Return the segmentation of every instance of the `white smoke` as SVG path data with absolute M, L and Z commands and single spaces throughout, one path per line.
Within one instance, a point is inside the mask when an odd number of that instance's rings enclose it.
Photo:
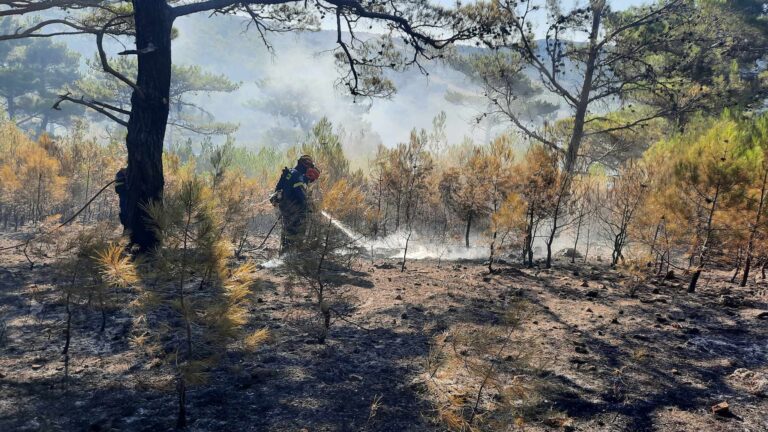
M 402 259 L 407 244 L 407 253 L 406 258 L 415 260 L 426 259 L 437 259 L 449 261 L 466 259 L 471 260 L 487 259 L 489 255 L 489 250 L 487 245 L 479 246 L 472 246 L 468 248 L 462 244 L 452 244 L 448 242 L 438 242 L 433 239 L 420 236 L 418 233 L 411 233 L 410 239 L 407 232 L 401 231 L 369 242 L 373 250 L 392 251 L 399 251 L 389 257 Z
M 267 269 L 273 269 L 279 267 L 280 267 L 284 264 L 284 260 L 283 259 L 279 257 L 275 257 L 260 264 L 261 267 Z
M 356 232 L 334 217 L 323 210 L 321 214 L 335 226 L 359 248 L 374 256 L 398 259 L 402 259 L 407 247 L 406 259 L 418 260 L 425 259 L 438 259 L 447 261 L 464 259 L 471 260 L 485 259 L 489 256 L 488 245 L 467 247 L 463 245 L 453 244 L 446 242 L 438 242 L 433 239 L 423 237 L 415 232 L 398 231 L 382 238 L 370 239 Z

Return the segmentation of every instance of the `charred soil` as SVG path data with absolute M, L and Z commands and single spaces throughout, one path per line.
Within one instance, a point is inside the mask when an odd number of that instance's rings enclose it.
M 272 340 L 252 353 L 233 347 L 204 383 L 188 391 L 189 431 L 438 431 L 448 429 L 447 404 L 452 403 L 475 409 L 475 427 L 490 431 L 493 419 L 506 421 L 507 430 L 658 431 L 768 431 L 768 284 L 741 288 L 729 283 L 725 272 L 707 273 L 698 293 L 687 295 L 685 280 L 657 281 L 642 285 L 631 297 L 621 274 L 602 265 L 557 263 L 552 270 L 503 265 L 491 275 L 482 262 L 455 262 L 411 261 L 403 273 L 396 261 L 361 261 L 346 277 L 343 289 L 352 301 L 347 309 L 335 313 L 326 344 L 318 344 L 309 333 L 314 321 L 310 298 L 297 280 L 291 282 L 280 268 L 259 270 L 259 289 L 255 291 L 247 329 L 270 328 Z M 120 306 L 109 310 L 105 331 L 101 332 L 101 313 L 83 306 L 73 309 L 69 377 L 65 384 L 62 357 L 66 309 L 59 296 L 51 260 L 40 259 L 31 270 L 22 253 L 0 255 L 0 431 L 153 431 L 173 429 L 176 408 L 170 368 L 136 349 L 130 340 L 132 320 Z M 477 397 L 478 375 L 471 372 L 473 349 L 455 349 L 458 330 L 481 338 L 484 330 L 502 326 L 512 304 L 524 304 L 527 314 L 514 331 L 509 347 L 484 360 L 493 365 L 494 379 Z M 499 402 L 513 389 L 520 388 L 508 406 Z M 714 414 L 712 407 L 724 401 L 729 407 Z

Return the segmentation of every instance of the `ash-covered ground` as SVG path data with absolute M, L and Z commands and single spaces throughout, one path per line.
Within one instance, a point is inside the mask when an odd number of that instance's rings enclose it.
M 744 289 L 730 283 L 726 271 L 708 272 L 696 294 L 685 293 L 685 276 L 643 283 L 631 297 L 626 277 L 600 263 L 571 264 L 561 258 L 553 271 L 504 263 L 492 275 L 481 261 L 441 262 L 434 260 L 409 261 L 403 273 L 396 259 L 362 259 L 338 289 L 345 307 L 334 315 L 327 343 L 319 345 L 313 333 L 317 324 L 311 298 L 301 281 L 289 280 L 283 267 L 259 269 L 247 329 L 270 328 L 271 340 L 253 352 L 242 351 L 234 342 L 204 383 L 189 390 L 189 431 L 447 431 L 457 413 L 467 420 L 475 409 L 472 424 L 477 430 L 682 431 L 768 431 L 768 285 L 759 280 Z M 172 367 L 136 349 L 130 342 L 132 319 L 121 306 L 110 309 L 104 331 L 100 332 L 101 312 L 85 307 L 74 308 L 69 382 L 63 383 L 63 325 L 66 316 L 51 258 L 37 258 L 33 269 L 20 252 L 0 255 L 0 431 L 173 431 L 177 407 Z M 725 401 L 729 407 L 713 414 L 712 407 Z M 511 310 L 520 312 L 514 326 L 508 319 Z M 0 246 L 11 244 L 11 239 L 2 239 Z

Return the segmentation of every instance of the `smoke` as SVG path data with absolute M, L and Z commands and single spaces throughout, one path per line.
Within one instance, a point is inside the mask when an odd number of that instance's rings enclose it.
M 392 254 L 387 257 L 402 259 L 405 251 L 406 243 L 408 248 L 406 258 L 414 260 L 431 259 L 436 259 L 448 261 L 461 260 L 476 260 L 487 259 L 489 256 L 489 249 L 487 245 L 466 247 L 464 244 L 452 244 L 448 242 L 438 242 L 432 239 L 422 237 L 417 233 L 412 233 L 409 240 L 408 233 L 401 231 L 371 242 L 370 243 L 374 250 L 387 251 Z
M 351 254 L 354 248 L 370 257 L 388 259 L 402 259 L 407 246 L 406 260 L 425 260 L 429 259 L 445 261 L 474 260 L 487 260 L 489 256 L 489 243 L 478 235 L 473 241 L 474 246 L 468 248 L 463 244 L 445 240 L 437 241 L 433 238 L 422 236 L 416 232 L 398 231 L 387 236 L 374 239 L 368 238 L 352 229 L 325 211 L 320 211 L 321 215 L 328 220 L 343 234 L 351 241 L 348 249 Z M 573 247 L 575 233 L 566 230 L 553 240 L 553 259 L 557 256 L 559 252 Z M 610 251 L 606 249 L 604 244 L 593 238 L 590 248 L 590 255 L 593 259 L 598 256 L 605 258 Z M 534 244 L 534 255 L 537 260 L 546 257 L 546 245 L 543 237 L 536 237 Z M 278 256 L 259 264 L 262 268 L 272 269 L 284 266 L 284 260 Z M 583 250 L 586 239 L 582 238 L 582 242 L 579 249 Z
M 406 259 L 418 260 L 423 259 L 459 260 L 463 259 L 476 260 L 488 258 L 489 251 L 487 246 L 475 246 L 467 248 L 463 245 L 453 245 L 447 242 L 440 242 L 421 236 L 415 232 L 398 231 L 382 238 L 370 239 L 356 232 L 323 210 L 320 214 L 330 221 L 340 231 L 353 242 L 356 247 L 375 257 L 402 259 L 407 246 Z
M 266 269 L 272 269 L 277 268 L 283 266 L 284 262 L 284 260 L 283 259 L 279 257 L 275 257 L 260 264 L 260 267 Z
M 483 260 L 489 258 L 490 244 L 488 239 L 476 234 L 471 239 L 472 246 L 467 247 L 462 243 L 452 242 L 447 239 L 437 240 L 433 237 L 422 236 L 417 232 L 398 231 L 387 236 L 374 239 L 368 238 L 352 229 L 323 210 L 320 214 L 327 219 L 353 243 L 358 248 L 375 257 L 383 258 L 402 259 L 407 246 L 406 259 L 418 260 L 429 259 L 436 259 L 448 261 L 465 260 Z M 610 249 L 606 248 L 604 241 L 593 232 L 588 239 L 583 231 L 577 249 L 584 250 L 586 242 L 590 243 L 590 253 L 592 257 L 600 256 L 604 258 L 610 255 Z M 553 258 L 564 251 L 573 248 L 575 240 L 575 230 L 571 229 L 559 233 L 553 241 L 552 248 Z M 539 259 L 546 257 L 546 238 L 540 235 L 534 239 L 534 258 Z
M 244 18 L 232 16 L 209 17 L 194 15 L 178 20 L 179 37 L 174 41 L 174 62 L 180 64 L 198 64 L 206 70 L 224 75 L 242 83 L 240 90 L 227 94 L 198 95 L 194 101 L 202 105 L 220 121 L 239 123 L 240 128 L 236 135 L 238 144 L 247 146 L 276 145 L 264 134 L 282 120 L 270 110 L 270 103 L 277 104 L 280 98 L 298 99 L 310 112 L 327 116 L 335 125 L 343 127 L 348 133 L 345 149 L 351 159 L 373 152 L 379 142 L 388 146 L 407 141 L 412 128 L 431 128 L 433 119 L 441 110 L 447 113 L 447 134 L 451 142 L 460 142 L 466 135 L 482 143 L 486 133 L 474 126 L 472 119 L 478 114 L 478 108 L 450 103 L 444 98 L 449 90 L 479 91 L 478 87 L 460 72 L 437 62 L 427 64 L 430 76 L 426 76 L 415 70 L 391 74 L 398 91 L 391 99 L 361 100 L 354 101 L 347 91 L 334 87 L 339 75 L 330 50 L 336 48 L 336 33 L 325 31 L 268 35 L 274 54 L 269 52 L 255 32 L 244 31 Z M 367 131 L 370 139 L 359 140 L 361 130 Z M 260 109 L 248 108 L 254 101 L 259 101 Z

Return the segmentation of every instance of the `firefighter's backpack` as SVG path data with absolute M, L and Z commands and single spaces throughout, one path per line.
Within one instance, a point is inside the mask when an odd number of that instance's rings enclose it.
M 284 167 L 280 178 L 274 192 L 270 195 L 269 199 L 270 203 L 274 206 L 278 206 L 282 200 L 285 186 L 286 182 L 290 179 L 291 174 L 289 168 Z

